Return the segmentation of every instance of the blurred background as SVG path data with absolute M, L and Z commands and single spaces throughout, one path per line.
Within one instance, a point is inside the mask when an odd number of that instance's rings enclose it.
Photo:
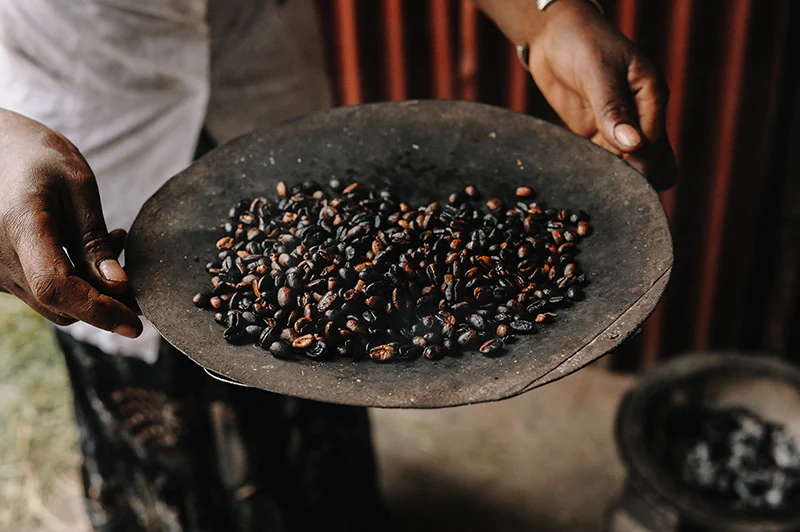
M 677 354 L 722 349 L 770 353 L 796 363 L 800 358 L 800 95 L 799 2 L 791 0 L 602 0 L 608 18 L 662 70 L 672 91 L 667 126 L 682 171 L 678 186 L 662 196 L 674 233 L 675 267 L 663 301 L 638 335 L 601 363 L 544 389 L 498 404 L 430 412 L 373 412 L 384 485 L 400 529 L 430 530 L 460 522 L 458 530 L 600 530 L 602 519 L 623 485 L 624 473 L 614 451 L 612 424 L 619 398 L 640 373 Z M 557 121 L 502 34 L 467 0 L 317 0 L 338 105 L 396 99 L 453 98 L 485 102 Z M 13 300 L 0 297 L 0 519 L 0 530 L 84 530 L 77 473 L 76 436 L 63 362 L 43 321 Z

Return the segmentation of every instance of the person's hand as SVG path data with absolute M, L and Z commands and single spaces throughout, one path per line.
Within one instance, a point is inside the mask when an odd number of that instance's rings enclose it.
M 9 111 L 0 110 L 0 290 L 17 296 L 46 318 L 59 325 L 66 325 L 78 320 L 132 339 L 141 333 L 142 325 L 135 312 L 113 297 L 125 293 L 128 278 L 117 260 L 125 235 L 124 231 L 107 232 L 94 175 L 85 160 L 74 146 L 62 136 L 36 122 Z
M 657 190 L 665 190 L 674 184 L 677 171 L 674 155 L 665 132 L 666 111 L 668 92 L 665 83 L 653 65 L 586 0 L 559 0 L 546 9 L 544 23 L 530 43 L 529 68 L 538 87 L 568 128 L 625 159 L 644 174 Z

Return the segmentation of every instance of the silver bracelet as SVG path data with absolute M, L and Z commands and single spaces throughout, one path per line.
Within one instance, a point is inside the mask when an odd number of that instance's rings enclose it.
M 537 0 L 537 6 L 540 11 L 544 11 L 547 7 L 558 0 Z M 604 14 L 604 11 L 598 0 L 584 0 L 595 6 L 599 10 L 601 14 Z
M 529 71 L 529 45 L 526 43 L 519 43 L 515 45 L 517 54 L 519 60 L 525 69 Z M 558 0 L 537 0 L 537 6 L 540 11 L 544 11 L 549 6 Z M 603 15 L 605 14 L 603 9 L 598 0 L 584 0 L 591 4 Z

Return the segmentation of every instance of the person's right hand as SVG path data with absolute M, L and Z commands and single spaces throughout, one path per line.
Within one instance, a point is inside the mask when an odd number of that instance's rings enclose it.
M 85 159 L 67 139 L 39 123 L 12 112 L 0 110 L 0 290 L 17 296 L 33 309 L 54 323 L 65 326 L 78 320 L 132 339 L 142 333 L 142 325 L 135 312 L 113 297 L 123 294 L 127 287 L 127 277 L 117 260 L 125 235 L 123 229 L 107 233 L 95 178 Z

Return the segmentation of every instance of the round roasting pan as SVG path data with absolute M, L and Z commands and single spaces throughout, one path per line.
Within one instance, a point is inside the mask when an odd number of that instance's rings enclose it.
M 165 339 L 204 368 L 232 380 L 277 393 L 337 403 L 381 407 L 435 408 L 498 400 L 514 396 L 571 373 L 611 351 L 636 330 L 656 306 L 669 278 L 674 257 L 668 223 L 658 196 L 641 175 L 623 161 L 566 130 L 526 115 L 485 105 L 451 101 L 409 101 L 338 108 L 298 119 L 272 130 L 251 133 L 219 147 L 170 180 L 143 207 L 131 229 L 126 252 L 132 288 L 143 313 Z M 415 203 L 446 199 L 450 193 L 472 183 L 487 195 L 508 196 L 518 185 L 531 185 L 550 206 L 586 210 L 592 218 L 593 234 L 580 243 L 580 260 L 589 280 L 585 300 L 560 313 L 557 321 L 536 335 L 522 338 L 498 359 L 473 353 L 432 362 L 424 359 L 386 364 L 348 359 L 283 361 L 256 347 L 227 345 L 210 312 L 194 308 L 191 295 L 208 287 L 209 277 L 203 266 L 215 257 L 214 245 L 231 206 L 243 198 L 273 194 L 280 179 L 290 185 L 305 180 L 326 180 L 333 177 L 398 185 L 399 193 Z

